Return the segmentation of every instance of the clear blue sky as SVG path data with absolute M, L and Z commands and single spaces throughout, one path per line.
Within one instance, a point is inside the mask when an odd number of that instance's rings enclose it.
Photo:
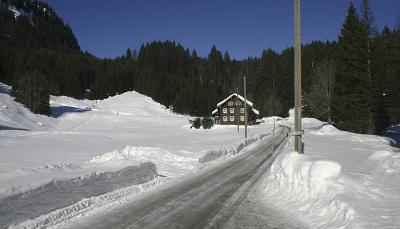
M 195 48 L 200 55 L 206 56 L 214 43 L 221 51 L 228 50 L 231 56 L 237 59 L 260 55 L 263 49 L 270 48 L 279 51 L 292 45 L 293 35 L 293 0 L 159 0 L 46 0 L 56 11 L 72 28 L 83 51 L 87 51 L 99 57 L 114 57 L 123 54 L 127 48 L 138 49 L 142 43 L 154 40 L 174 40 L 180 43 L 185 47 L 191 49 Z M 314 40 L 336 40 L 345 17 L 350 0 L 302 0 L 302 7 L 303 24 L 302 33 L 303 44 Z M 393 29 L 400 14 L 400 0 L 370 0 L 375 15 L 377 24 L 381 30 L 385 24 Z M 353 0 L 354 4 L 359 8 L 360 0 Z

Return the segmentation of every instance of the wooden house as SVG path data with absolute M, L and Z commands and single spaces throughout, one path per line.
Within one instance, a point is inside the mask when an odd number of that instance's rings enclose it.
M 245 125 L 245 101 L 243 97 L 236 93 L 234 93 L 222 101 L 217 104 L 217 108 L 212 112 L 212 116 L 215 124 L 224 125 Z M 246 106 L 247 110 L 248 125 L 252 125 L 256 124 L 256 120 L 260 112 L 253 107 L 253 103 L 247 100 Z

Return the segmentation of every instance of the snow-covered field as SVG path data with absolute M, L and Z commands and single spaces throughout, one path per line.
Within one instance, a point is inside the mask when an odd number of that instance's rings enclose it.
M 92 201 L 92 196 L 99 196 L 109 193 L 103 198 L 112 199 L 122 195 L 133 194 L 143 189 L 140 184 L 146 182 L 155 184 L 193 172 L 204 166 L 199 160 L 204 154 L 214 151 L 231 151 L 231 147 L 240 144 L 244 138 L 243 128 L 237 133 L 237 126 L 221 126 L 206 130 L 191 129 L 188 121 L 191 117 L 175 114 L 148 97 L 135 92 L 129 92 L 100 101 L 80 100 L 62 96 L 51 98 L 52 117 L 33 114 L 20 104 L 15 102 L 9 94 L 11 88 L 0 83 L 0 168 L 0 228 L 23 219 L 34 218 L 54 210 L 67 207 L 64 211 L 79 211 Z M 270 131 L 271 125 L 267 124 L 249 128 L 249 136 L 255 136 Z M 62 210 L 60 214 L 68 214 Z M 67 208 L 76 203 L 77 205 Z
M 0 229 L 16 222 L 15 227 L 38 228 L 69 220 L 90 210 L 103 208 L 134 197 L 140 192 L 157 187 L 157 185 L 197 171 L 211 160 L 235 153 L 264 134 L 270 132 L 275 119 L 279 123 L 287 125 L 290 121 L 277 117 L 263 119 L 263 124 L 249 129 L 250 139 L 243 144 L 243 128 L 239 135 L 235 126 L 219 126 L 209 130 L 190 129 L 188 121 L 191 117 L 174 114 L 150 98 L 135 92 L 129 92 L 100 101 L 78 100 L 67 97 L 51 97 L 52 117 L 32 114 L 9 95 L 10 87 L 0 83 L 0 185 Z M 265 177 L 262 199 L 270 207 L 275 207 L 303 222 L 311 228 L 400 228 L 400 149 L 391 147 L 387 138 L 355 134 L 338 130 L 315 119 L 305 118 L 302 123 L 305 130 L 305 155 L 294 154 L 291 140 L 284 148 Z M 391 133 L 399 128 L 394 126 Z
M 305 118 L 303 122 L 305 133 L 304 139 L 305 145 L 305 156 L 293 152 L 293 142 L 291 141 L 282 154 L 278 156 L 265 180 L 264 202 L 271 206 L 275 206 L 284 211 L 288 212 L 299 220 L 303 221 L 311 228 L 400 228 L 400 154 L 398 148 L 392 148 L 388 139 L 379 136 L 363 135 L 341 131 L 330 125 L 326 125 L 318 120 Z

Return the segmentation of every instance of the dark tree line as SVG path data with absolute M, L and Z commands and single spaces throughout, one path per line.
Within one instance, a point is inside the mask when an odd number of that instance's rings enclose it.
M 243 76 L 246 75 L 248 80 L 248 97 L 260 111 L 262 116 L 276 115 L 284 117 L 293 105 L 293 48 L 288 48 L 279 53 L 270 49 L 265 49 L 260 57 L 241 60 L 232 59 L 227 51 L 222 52 L 213 46 L 206 57 L 199 56 L 196 51 L 186 49 L 174 41 L 156 41 L 144 44 L 137 50 L 128 49 L 124 55 L 114 59 L 100 59 L 81 51 L 77 41 L 68 25 L 64 23 L 48 5 L 39 1 L 15 0 L 2 0 L 0 7 L 0 81 L 11 84 L 16 99 L 35 112 L 49 114 L 48 95 L 64 95 L 80 98 L 87 95 L 86 89 L 90 89 L 89 97 L 93 99 L 102 99 L 131 90 L 135 90 L 150 97 L 172 109 L 176 112 L 196 116 L 209 116 L 215 105 L 230 94 L 243 91 Z M 334 123 L 340 128 L 361 133 L 378 133 L 389 124 L 400 124 L 400 27 L 392 29 L 386 27 L 380 32 L 375 25 L 373 15 L 367 0 L 364 0 L 359 14 L 351 3 L 338 40 L 331 42 L 316 41 L 303 46 L 302 63 L 304 110 L 305 115 Z M 18 18 L 7 8 L 12 5 L 23 13 Z
M 378 133 L 384 128 L 391 124 L 398 124 L 400 121 L 400 115 L 399 111 L 400 105 L 400 73 L 399 65 L 400 61 L 399 57 L 400 51 L 400 32 L 399 28 L 392 30 L 386 27 L 380 33 L 376 27 L 372 11 L 369 6 L 368 0 L 363 0 L 360 13 L 357 12 L 353 4 L 349 4 L 348 14 L 342 27 L 338 45 L 337 68 L 336 81 L 334 90 L 332 118 L 339 128 L 361 133 L 367 133 L 371 134 Z

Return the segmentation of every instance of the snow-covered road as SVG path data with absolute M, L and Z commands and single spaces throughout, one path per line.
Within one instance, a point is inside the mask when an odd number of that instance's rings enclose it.
M 272 222 L 265 220 L 268 215 L 264 208 L 249 207 L 253 201 L 254 205 L 258 203 L 256 195 L 249 195 L 274 160 L 273 143 L 277 147 L 288 137 L 288 128 L 282 128 L 273 142 L 271 138 L 266 138 L 257 144 L 249 147 L 240 155 L 215 166 L 208 167 L 196 174 L 187 176 L 181 180 L 167 184 L 127 204 L 108 209 L 93 215 L 76 219 L 63 227 L 67 228 L 231 228 L 235 225 L 245 228 L 253 227 L 262 228 L 273 228 L 282 224 L 276 225 Z M 252 209 L 252 211 L 244 211 L 240 208 Z M 290 225 L 285 225 L 285 228 L 290 228 Z

